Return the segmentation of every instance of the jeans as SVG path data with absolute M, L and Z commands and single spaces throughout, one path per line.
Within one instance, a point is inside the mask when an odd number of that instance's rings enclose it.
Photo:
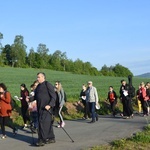
M 89 106 L 92 119 L 92 121 L 96 122 L 95 121 L 95 118 L 98 118 L 98 114 L 96 113 L 95 104 L 97 103 L 93 102 L 89 102 Z
M 30 113 L 31 115 L 32 122 L 35 129 L 36 128 L 37 130 L 38 126 L 38 115 L 37 111 L 34 111 Z

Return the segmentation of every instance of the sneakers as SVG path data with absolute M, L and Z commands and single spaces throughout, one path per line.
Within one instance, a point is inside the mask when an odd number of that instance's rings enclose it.
M 6 139 L 6 135 L 2 135 L 1 137 L 2 139 Z
M 82 119 L 86 119 L 83 115 Z
M 46 145 L 45 144 L 42 140 L 39 140 L 35 145 L 39 147 L 42 146 Z
M 65 122 L 63 122 L 59 123 L 60 124 L 56 127 L 60 128 L 65 126 Z
M 120 116 L 123 117 L 125 116 L 121 113 Z
M 26 123 L 23 128 L 24 129 L 28 129 L 26 128 L 28 127 Z
M 60 125 L 56 126 L 59 128 L 62 126 Z
M 61 127 L 64 127 L 65 126 L 65 122 L 62 122 Z
M 57 142 L 54 140 L 56 139 L 47 139 L 45 142 L 45 144 L 49 144 Z

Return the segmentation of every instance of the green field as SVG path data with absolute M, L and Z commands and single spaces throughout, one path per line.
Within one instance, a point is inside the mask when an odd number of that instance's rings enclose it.
M 84 75 L 79 75 L 71 73 L 65 72 L 56 71 L 45 69 L 22 68 L 2 67 L 0 67 L 0 82 L 1 82 L 5 83 L 12 95 L 13 96 L 18 95 L 19 97 L 20 91 L 20 85 L 21 83 L 25 83 L 26 84 L 28 89 L 30 90 L 30 86 L 36 78 L 36 74 L 41 71 L 44 72 L 45 72 L 48 82 L 49 81 L 53 84 L 54 84 L 56 80 L 60 80 L 62 83 L 63 87 L 67 94 L 67 97 L 68 101 L 73 101 L 78 100 L 79 94 L 81 90 L 82 84 L 86 84 L 88 80 L 89 80 L 93 81 L 93 85 L 97 88 L 100 101 L 106 99 L 109 85 L 112 85 L 117 93 L 118 94 L 119 94 L 120 80 L 123 79 L 127 80 L 127 78 L 117 77 L 94 76 Z M 136 89 L 137 89 L 140 82 L 142 81 L 146 82 L 150 81 L 150 79 L 133 77 L 133 84 Z

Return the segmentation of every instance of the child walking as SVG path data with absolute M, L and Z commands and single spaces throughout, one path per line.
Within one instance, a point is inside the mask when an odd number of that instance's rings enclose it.
M 117 97 L 116 93 L 113 88 L 113 86 L 110 86 L 109 89 L 108 96 L 106 101 L 109 100 L 110 104 L 111 112 L 112 110 L 112 115 L 115 117 L 116 114 L 115 107 L 117 103 Z

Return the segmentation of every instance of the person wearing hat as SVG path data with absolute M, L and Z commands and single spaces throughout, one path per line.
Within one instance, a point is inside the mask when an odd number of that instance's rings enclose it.
M 94 123 L 96 119 L 97 122 L 98 120 L 98 113 L 97 115 L 95 107 L 97 103 L 98 105 L 98 95 L 96 87 L 94 87 L 92 81 L 89 81 L 88 84 L 88 86 L 86 94 L 86 98 L 89 104 L 90 114 L 91 112 L 91 116 L 92 120 L 88 123 Z

